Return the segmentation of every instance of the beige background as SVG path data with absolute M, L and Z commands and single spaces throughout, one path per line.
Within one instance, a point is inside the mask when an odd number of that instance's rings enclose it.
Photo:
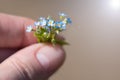
M 116 10 L 112 8 L 109 4 L 110 0 L 0 0 L 0 12 L 29 17 L 35 19 L 36 19 L 40 16 L 44 16 L 51 15 L 57 17 L 57 14 L 62 11 L 63 12 L 67 13 L 72 18 L 73 22 L 71 26 L 64 34 L 66 38 L 71 45 L 69 46 L 65 46 L 65 49 L 67 54 L 67 58 L 65 63 L 59 71 L 53 76 L 52 76 L 51 80 L 120 80 L 120 9 Z

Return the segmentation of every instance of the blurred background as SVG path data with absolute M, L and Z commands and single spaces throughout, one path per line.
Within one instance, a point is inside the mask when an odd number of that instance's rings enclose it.
M 70 44 L 70 46 L 66 46 L 64 47 L 66 51 L 67 57 L 67 58 L 64 64 L 58 72 L 52 76 L 50 80 L 120 80 L 120 0 L 0 0 L 0 12 L 2 13 L 6 13 L 16 15 L 23 16 L 31 18 L 35 20 L 39 17 L 41 16 L 46 17 L 49 15 L 53 16 L 53 17 L 57 18 L 59 12 L 63 12 L 67 14 L 71 17 L 73 22 L 68 29 L 68 30 L 63 33 L 66 38 L 66 39 Z

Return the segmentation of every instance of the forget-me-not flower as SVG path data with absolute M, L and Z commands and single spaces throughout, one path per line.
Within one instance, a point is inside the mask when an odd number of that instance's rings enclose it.
M 33 28 L 30 24 L 28 27 L 27 25 L 26 32 L 31 32 Z
M 71 18 L 67 18 L 67 23 L 72 23 L 72 22 Z
M 47 26 L 51 26 L 51 27 L 55 26 L 54 20 L 48 20 L 48 22 Z
M 59 16 L 66 17 L 64 16 L 68 16 L 64 13 L 59 13 Z
M 40 26 L 40 22 L 38 21 L 36 22 L 34 22 L 35 27 L 36 26 Z
M 40 21 L 40 26 L 42 26 L 42 27 L 46 25 L 47 23 L 48 22 L 44 19 Z
M 56 37 L 57 36 L 59 36 L 59 33 L 66 29 L 66 25 L 72 22 L 70 18 L 68 18 L 66 14 L 62 13 L 59 13 L 59 16 L 60 20 L 59 21 L 55 21 L 55 20 L 51 18 L 53 17 L 48 16 L 47 18 L 41 17 L 37 20 L 39 21 L 34 22 L 34 27 L 35 25 L 34 29 L 32 25 L 31 27 L 31 25 L 26 28 L 26 32 L 30 32 L 33 31 L 35 36 L 37 37 L 38 42 L 46 42 L 44 43 L 49 42 L 53 44 L 60 44 L 61 45 L 66 44 L 68 43 L 64 40 L 62 40 Z

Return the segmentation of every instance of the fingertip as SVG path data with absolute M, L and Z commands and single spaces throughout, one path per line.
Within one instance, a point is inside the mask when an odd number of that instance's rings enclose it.
M 39 50 L 38 51 L 36 54 L 36 56 L 38 60 L 43 66 L 46 70 L 51 71 L 53 71 L 59 67 L 60 67 L 60 64 L 61 66 L 65 59 L 65 52 L 62 47 L 57 45 L 56 46 L 48 45 L 50 46 L 45 46 Z
M 0 68 L 1 71 L 0 74 L 4 76 L 0 76 L 0 79 L 4 77 L 6 75 L 8 75 L 5 79 L 8 77 L 12 78 L 10 79 L 12 80 L 16 80 L 17 78 L 21 79 L 30 80 L 28 79 L 32 80 L 41 79 L 41 80 L 48 79 L 48 77 L 50 77 L 63 63 L 65 59 L 65 53 L 62 47 L 58 46 L 59 45 L 55 46 L 43 44 L 35 44 L 18 51 L 17 53 L 10 57 L 1 64 L 1 66 L 5 66 L 4 67 L 3 69 Z M 2 73 L 3 71 L 4 68 L 4 74 Z M 12 70 L 7 70 L 10 68 Z

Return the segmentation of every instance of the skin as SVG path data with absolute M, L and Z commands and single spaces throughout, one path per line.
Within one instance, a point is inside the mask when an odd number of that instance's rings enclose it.
M 25 32 L 26 26 L 27 26 L 34 23 L 35 22 L 31 19 L 26 18 L 17 16 L 14 16 L 6 14 L 0 13 L 0 80 L 47 80 L 63 63 L 65 59 L 65 53 L 62 47 L 58 45 L 54 46 L 50 45 L 52 44 L 47 44 L 37 43 L 36 39 L 33 35 L 33 33 L 27 33 Z M 39 60 L 36 56 L 37 54 L 41 54 L 46 57 L 45 58 L 45 60 L 41 60 L 45 57 L 41 57 L 40 62 Z M 44 63 L 46 62 L 47 64 Z

